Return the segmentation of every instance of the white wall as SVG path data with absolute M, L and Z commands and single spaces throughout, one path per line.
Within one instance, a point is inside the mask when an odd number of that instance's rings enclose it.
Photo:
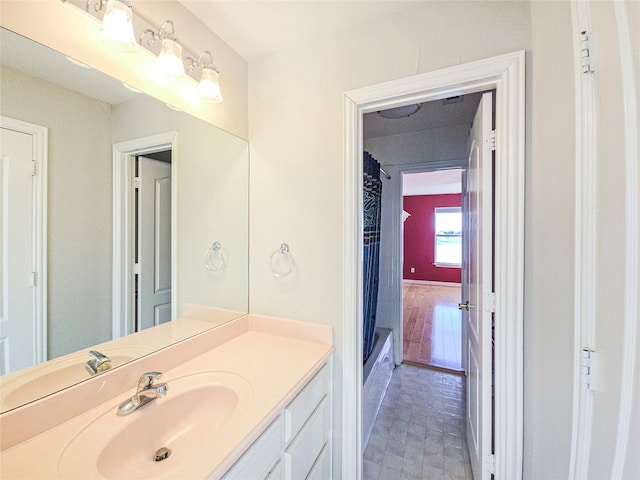
M 573 321 L 574 175 L 575 138 L 572 39 L 570 7 L 568 2 L 531 2 L 532 50 L 530 54 L 528 82 L 530 95 L 527 102 L 529 127 L 527 132 L 529 153 L 525 174 L 525 282 L 524 367 L 525 371 L 524 398 L 524 474 L 526 479 L 567 478 L 570 454 L 572 402 Z
M 354 319 L 342 319 L 342 238 L 343 132 L 342 99 L 345 91 L 521 49 L 530 50 L 531 40 L 528 2 L 424 2 L 402 12 L 357 29 L 303 45 L 292 45 L 290 50 L 251 63 L 250 79 L 251 201 L 251 240 L 250 311 L 257 313 L 279 315 L 332 325 L 336 347 L 335 472 L 338 477 L 341 466 L 341 439 L 342 348 L 344 323 Z M 299 265 L 296 275 L 283 281 L 271 276 L 265 261 L 281 241 L 288 241 Z M 546 442 L 551 429 L 549 422 L 545 422 L 533 442 Z M 546 319 L 527 319 L 538 329 L 545 329 Z M 545 302 L 528 288 L 528 299 Z M 555 49 L 535 55 L 555 55 Z M 560 305 L 561 312 L 565 305 L 572 305 L 570 300 Z M 538 260 L 528 253 L 527 261 Z M 558 415 L 571 414 L 563 409 Z
M 6 67 L 0 67 L 0 111 L 2 115 L 48 127 L 48 233 L 48 357 L 53 358 L 111 339 L 111 253 L 112 249 L 111 192 L 111 106 L 40 79 Z

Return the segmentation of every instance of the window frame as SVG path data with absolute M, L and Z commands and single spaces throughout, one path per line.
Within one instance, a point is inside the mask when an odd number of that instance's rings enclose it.
M 444 238 L 459 237 L 461 240 L 461 250 L 462 248 L 462 206 L 456 207 L 435 207 L 433 220 L 434 224 L 434 233 L 433 237 L 434 243 L 434 260 L 433 265 L 437 267 L 448 268 L 462 268 L 462 258 L 460 263 L 439 262 L 437 261 L 438 255 L 438 237 L 446 237 Z M 438 234 L 436 226 L 437 217 L 438 213 L 459 213 L 461 220 L 461 229 L 459 234 Z M 462 257 L 462 251 L 460 256 Z

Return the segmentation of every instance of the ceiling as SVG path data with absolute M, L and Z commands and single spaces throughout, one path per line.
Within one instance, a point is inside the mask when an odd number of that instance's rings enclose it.
M 462 169 L 456 169 L 454 170 L 447 170 L 407 174 L 403 174 L 402 178 L 403 184 L 403 196 L 448 194 L 461 193 L 461 179 Z
M 354 0 L 350 1 L 290 0 L 283 1 L 261 0 L 178 0 L 233 49 L 250 63 L 262 57 L 282 52 L 296 46 L 364 25 L 415 6 L 427 0 Z M 419 131 L 456 125 L 470 124 L 479 102 L 479 95 L 466 95 L 461 102 L 443 106 L 441 101 L 423 104 L 418 112 L 410 117 L 398 119 L 384 119 L 375 113 L 364 115 L 364 139 Z
M 475 93 L 457 97 L 447 100 L 437 100 L 421 104 L 419 110 L 414 114 L 408 117 L 394 119 L 384 118 L 376 112 L 365 114 L 363 123 L 364 139 L 368 139 L 445 127 L 460 125 L 471 125 L 474 116 L 480 101 L 482 93 Z
M 250 62 L 264 56 L 287 50 L 293 46 L 371 22 L 397 12 L 410 8 L 424 0 L 392 0 L 317 1 L 295 0 L 280 1 L 232 0 L 178 0 L 241 56 Z

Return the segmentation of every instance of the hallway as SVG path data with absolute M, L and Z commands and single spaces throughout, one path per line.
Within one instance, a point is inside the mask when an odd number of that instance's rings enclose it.
M 376 419 L 370 439 L 364 454 L 363 471 L 363 480 L 472 480 L 471 470 L 465 435 L 465 422 L 464 377 L 407 364 L 402 364 L 394 370 L 388 390 Z
M 403 283 L 403 354 L 404 361 L 421 365 L 427 365 L 457 371 L 462 371 L 462 339 L 461 315 L 457 305 L 461 300 L 461 289 L 459 285 L 446 286 Z

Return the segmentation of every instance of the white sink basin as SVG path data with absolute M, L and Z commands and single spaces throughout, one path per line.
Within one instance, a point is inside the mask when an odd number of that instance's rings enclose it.
M 191 458 L 203 458 L 208 448 L 207 439 L 216 435 L 217 430 L 234 416 L 252 396 L 251 386 L 244 378 L 229 372 L 208 371 L 177 378 L 164 377 L 161 381 L 166 381 L 169 387 L 166 397 L 157 399 L 141 409 L 125 416 L 116 416 L 117 404 L 98 417 L 74 437 L 62 453 L 58 466 L 59 475 L 64 478 L 91 478 L 100 477 L 110 479 L 156 478 L 160 477 L 177 478 Z M 154 460 L 155 454 L 164 447 L 172 452 L 162 461 Z M 126 400 L 126 394 L 118 402 Z

